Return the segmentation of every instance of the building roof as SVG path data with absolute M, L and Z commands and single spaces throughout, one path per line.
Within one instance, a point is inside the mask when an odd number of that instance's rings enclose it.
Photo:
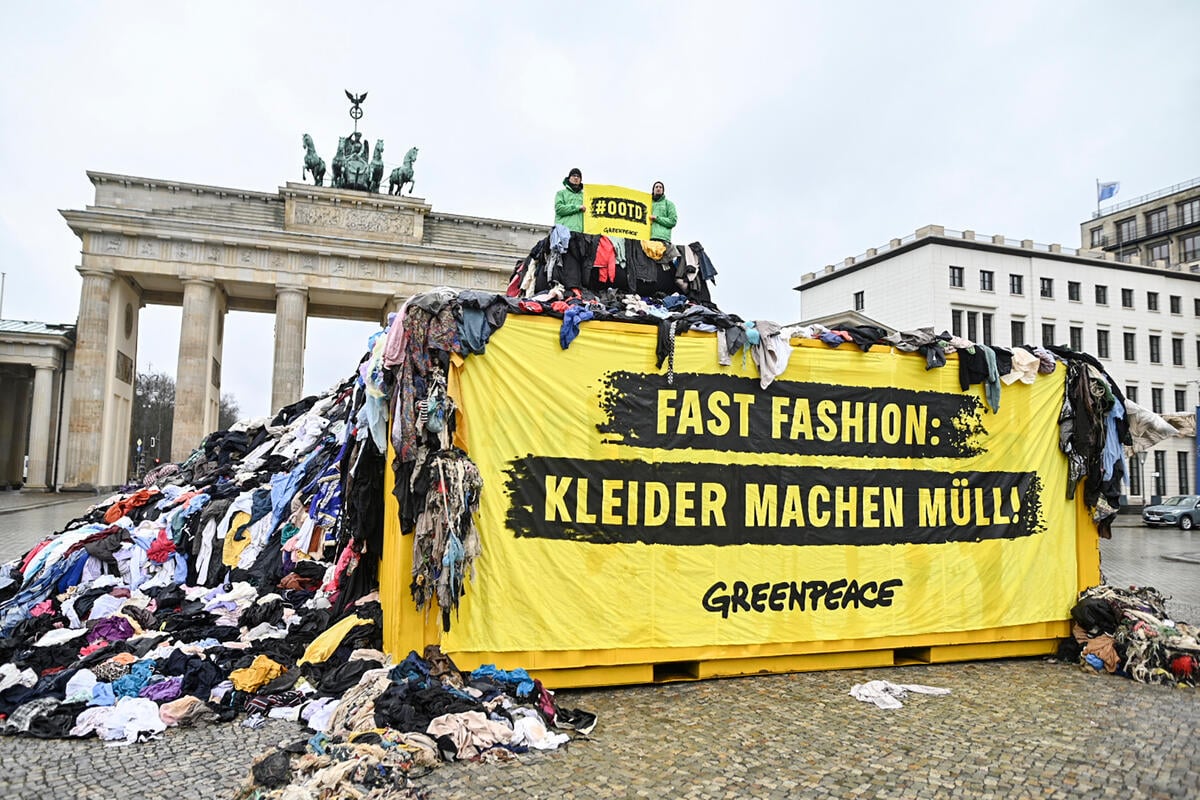
M 1200 281 L 1200 271 L 1146 266 L 1117 261 L 1112 253 L 1066 247 L 1059 244 L 1041 244 L 1026 240 L 1013 240 L 1001 235 L 983 236 L 971 231 L 956 231 L 936 225 L 927 225 L 908 235 L 856 256 L 847 257 L 841 265 L 827 265 L 821 273 L 804 273 L 800 284 L 793 289 L 801 291 L 826 283 L 875 263 L 882 262 L 902 253 L 930 244 L 941 244 L 964 248 L 1017 255 L 1032 256 L 1105 268 Z
M 61 324 L 44 322 L 0 319 L 0 333 L 64 336 L 75 338 L 75 324 Z

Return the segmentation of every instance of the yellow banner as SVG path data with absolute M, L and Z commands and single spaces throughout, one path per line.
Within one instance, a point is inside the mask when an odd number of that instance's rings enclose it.
M 599 234 L 639 240 L 650 240 L 650 219 L 652 199 L 650 194 L 618 186 L 584 184 L 584 233 Z
M 1064 619 L 1076 593 L 1076 504 L 1065 500 L 1066 466 L 1057 444 L 1064 371 L 1002 387 L 1000 411 L 992 414 L 979 387 L 960 391 L 956 363 L 928 371 L 921 355 L 804 343 L 794 349 L 787 370 L 764 391 L 752 359 L 736 356 L 729 368 L 717 365 L 714 334 L 691 332 L 676 338 L 673 380 L 655 366 L 656 327 L 589 322 L 566 351 L 561 349 L 556 319 L 512 316 L 490 340 L 485 355 L 468 358 L 456 376 L 463 421 L 458 432 L 486 481 L 478 522 L 484 550 L 456 621 L 441 642 L 448 652 L 521 652 L 743 645 L 840 640 L 982 629 Z

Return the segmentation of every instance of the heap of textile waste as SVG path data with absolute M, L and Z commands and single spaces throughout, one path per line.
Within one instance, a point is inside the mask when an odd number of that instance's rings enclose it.
M 1059 654 L 1066 661 L 1079 663 L 1087 669 L 1122 675 L 1141 682 L 1195 687 L 1200 679 L 1200 627 L 1174 620 L 1167 614 L 1165 598 L 1151 587 L 1120 589 L 1106 584 L 1085 590 L 1072 610 L 1073 637 L 1062 642 Z
M 249 420 L 209 435 L 184 463 L 161 466 L 139 484 L 107 498 L 0 569 L 0 733 L 46 737 L 90 737 L 127 744 L 158 735 L 171 726 L 239 718 L 253 728 L 269 717 L 295 720 L 330 738 L 314 740 L 306 769 L 319 779 L 341 746 L 365 747 L 364 730 L 379 734 L 370 746 L 390 751 L 381 764 L 419 750 L 437 759 L 477 757 L 487 749 L 557 748 L 568 736 L 553 729 L 590 730 L 594 716 L 557 709 L 553 695 L 521 670 L 507 674 L 488 666 L 466 675 L 438 653 L 412 654 L 396 667 L 382 651 L 382 613 L 377 590 L 383 538 L 385 460 L 391 440 L 403 528 L 414 548 L 412 592 L 419 606 L 439 615 L 447 627 L 482 545 L 474 520 L 482 481 L 467 455 L 453 447 L 454 409 L 445 389 L 450 357 L 461 354 L 463 304 L 448 290 L 412 299 L 386 330 L 374 334 L 354 376 L 322 395 L 305 398 L 267 419 Z
M 395 667 L 370 669 L 342 699 L 323 733 L 280 746 L 258 758 L 238 797 L 273 798 L 325 797 L 322 793 L 337 785 L 340 796 L 401 797 L 416 796 L 410 781 L 443 760 L 506 761 L 531 750 L 553 750 L 569 741 L 568 734 L 552 731 L 551 726 L 587 735 L 595 725 L 596 716 L 580 710 L 559 708 L 550 692 L 523 670 L 506 672 L 487 665 L 467 674 L 461 671 L 433 645 L 422 658 L 413 653 Z M 362 795 L 351 794 L 351 787 L 362 791 Z

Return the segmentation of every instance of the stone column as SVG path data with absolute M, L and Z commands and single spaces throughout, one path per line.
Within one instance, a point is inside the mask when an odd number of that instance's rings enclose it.
M 302 397 L 304 378 L 304 355 L 306 343 L 307 291 L 304 287 L 278 286 L 277 291 L 271 414 L 275 414 L 281 408 L 297 401 Z
M 54 368 L 47 366 L 36 366 L 35 371 L 28 451 L 29 457 L 28 475 L 26 488 L 34 490 L 45 490 L 47 486 L 47 479 L 50 456 L 53 396 Z
M 183 462 L 208 432 L 206 425 L 208 390 L 211 368 L 210 363 L 212 320 L 214 308 L 215 282 L 206 278 L 185 278 L 183 297 L 171 449 L 171 459 L 176 462 Z
M 15 413 L 18 380 L 13 375 L 6 375 L 0 372 L 0 454 L 9 454 L 16 448 L 15 439 L 15 430 L 16 426 Z M 0 460 L 0 489 L 6 488 L 14 481 L 16 476 L 10 476 L 6 457 Z
M 70 421 L 66 446 L 66 471 L 64 483 L 69 488 L 92 489 L 96 487 L 99 467 L 106 387 L 110 302 L 113 273 L 82 269 L 83 282 L 77 325 Z
M 27 378 L 22 378 L 15 381 L 17 391 L 13 411 L 13 444 L 8 453 L 7 471 L 13 484 L 24 484 L 24 461 L 28 451 L 31 381 Z

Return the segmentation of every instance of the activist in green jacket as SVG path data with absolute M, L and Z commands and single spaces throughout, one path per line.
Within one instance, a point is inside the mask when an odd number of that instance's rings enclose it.
M 572 231 L 583 232 L 584 227 L 583 214 L 583 191 L 582 172 L 577 168 L 572 168 L 567 176 L 563 181 L 564 188 L 558 191 L 555 198 L 555 225 L 563 225 Z
M 652 191 L 651 228 L 651 238 L 671 243 L 671 232 L 677 222 L 677 211 L 673 202 L 665 198 L 665 185 L 659 180 L 653 184 Z

